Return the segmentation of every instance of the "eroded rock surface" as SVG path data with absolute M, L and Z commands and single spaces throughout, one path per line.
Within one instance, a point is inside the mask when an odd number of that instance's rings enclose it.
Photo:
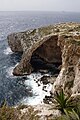
M 15 68 L 13 72 L 14 75 L 22 75 L 27 73 L 30 74 L 33 70 L 33 69 L 30 63 L 31 58 L 33 54 L 34 54 L 38 56 L 48 63 L 60 63 L 62 62 L 61 55 L 61 50 L 59 46 L 57 46 L 58 36 L 56 33 L 56 25 L 55 27 L 53 26 L 47 26 L 49 27 L 45 27 L 32 30 L 19 33 L 15 33 L 8 36 L 8 41 L 9 45 L 11 48 L 13 52 L 23 52 L 22 58 L 20 62 Z
M 30 74 L 33 70 L 32 66 L 30 63 L 31 58 L 33 55 L 37 55 L 38 56 L 45 61 L 50 64 L 56 63 L 57 64 L 61 63 L 62 61 L 62 65 L 61 70 L 53 86 L 53 91 L 57 90 L 62 87 L 68 94 L 80 92 L 80 24 L 78 23 L 74 23 L 70 22 L 72 23 L 66 23 L 54 25 L 49 26 L 26 31 L 21 33 L 15 33 L 8 36 L 8 41 L 12 51 L 17 52 L 23 52 L 22 58 L 20 62 L 14 69 L 13 74 L 16 75 L 22 75 L 27 73 Z

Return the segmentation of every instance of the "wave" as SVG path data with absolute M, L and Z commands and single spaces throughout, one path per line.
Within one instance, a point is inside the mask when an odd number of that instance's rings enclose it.
M 9 69 L 8 67 L 6 71 L 7 73 L 6 77 L 13 77 L 13 71 L 14 67 L 9 67 Z
M 9 55 L 7 54 L 12 54 L 13 53 L 10 48 L 11 47 L 7 47 L 4 51 L 4 54 Z
M 50 92 L 52 88 L 52 85 L 51 84 L 47 84 L 45 89 L 46 91 L 43 90 L 44 85 L 41 83 L 40 83 L 39 79 L 44 76 L 40 74 L 42 73 L 36 73 L 38 74 L 34 73 L 32 74 L 27 76 L 28 80 L 25 80 L 25 84 L 26 86 L 30 86 L 32 89 L 33 96 L 31 97 L 27 97 L 22 99 L 21 102 L 23 104 L 33 105 L 42 104 L 43 103 L 43 99 L 44 99 L 46 95 L 49 96 L 50 96 Z M 44 74 L 48 76 L 50 74 Z M 39 82 L 36 82 L 37 81 Z
M 7 73 L 6 77 L 8 78 L 9 77 L 11 78 L 18 77 L 13 75 L 13 69 L 20 63 L 18 63 L 14 66 L 12 66 L 6 69 L 6 73 Z

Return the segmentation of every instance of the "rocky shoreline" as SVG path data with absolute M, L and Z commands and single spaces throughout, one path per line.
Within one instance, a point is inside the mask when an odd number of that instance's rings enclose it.
M 23 52 L 23 54 L 20 63 L 14 68 L 13 73 L 15 75 L 19 75 L 30 74 L 34 69 L 34 65 L 30 64 L 32 63 L 37 65 L 35 66 L 40 66 L 41 68 L 41 60 L 43 65 L 43 67 L 40 69 L 45 69 L 45 71 L 48 66 L 50 67 L 51 66 L 54 70 L 54 64 L 57 64 L 62 65 L 61 70 L 59 74 L 53 87 L 53 92 L 56 88 L 57 89 L 62 86 L 65 91 L 70 93 L 70 89 L 74 95 L 74 93 L 78 93 L 80 91 L 79 86 L 80 86 L 79 82 L 80 76 L 80 24 L 78 23 L 74 23 L 70 22 L 72 23 L 64 23 L 60 24 L 52 25 L 45 27 L 35 29 L 22 32 L 18 33 L 14 33 L 8 36 L 8 42 L 10 47 L 13 52 Z M 47 64 L 46 67 L 44 67 L 45 62 Z M 31 61 L 32 58 L 35 58 L 34 60 Z M 37 61 L 39 58 L 38 62 Z M 53 68 L 52 66 L 53 63 Z M 43 63 L 44 61 L 44 65 Z M 76 83 L 76 87 L 75 85 Z
M 16 33 L 14 33 L 8 36 L 8 42 L 10 47 L 13 52 L 22 52 L 23 54 L 20 63 L 14 68 L 13 73 L 15 75 L 26 75 L 31 73 L 32 72 L 37 70 L 38 71 L 42 72 L 43 74 L 48 71 L 54 72 L 52 73 L 55 74 L 51 77 L 43 77 L 41 80 L 42 82 L 46 84 L 49 82 L 53 85 L 52 93 L 54 94 L 57 91 L 63 90 L 65 94 L 73 97 L 75 95 L 80 97 L 80 23 L 75 23 L 71 22 L 69 23 L 64 23 L 53 25 L 48 26 L 22 32 Z

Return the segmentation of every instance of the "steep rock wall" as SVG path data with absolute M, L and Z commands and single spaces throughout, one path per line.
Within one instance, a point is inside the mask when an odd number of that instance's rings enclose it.
M 13 74 L 18 75 L 24 75 L 26 72 L 30 74 L 33 70 L 33 69 L 30 63 L 31 57 L 34 52 L 46 61 L 50 63 L 54 63 L 55 62 L 60 63 L 62 60 L 62 67 L 60 72 L 54 83 L 53 88 L 53 92 L 60 89 L 61 88 L 63 88 L 67 94 L 72 94 L 70 93 L 76 94 L 74 93 L 80 92 L 80 24 L 78 23 L 64 23 L 62 24 L 53 25 L 46 27 L 44 27 L 19 33 L 12 34 L 8 36 L 8 41 L 10 46 L 12 50 L 16 52 L 20 52 L 23 51 L 23 53 L 22 58 L 20 62 L 14 69 Z M 15 37 L 16 35 L 17 37 L 17 38 Z M 17 42 L 14 42 L 15 41 Z
M 62 88 L 64 89 L 67 94 L 72 94 L 72 93 L 74 94 L 78 92 L 80 92 L 80 35 L 79 37 L 78 35 L 79 39 L 78 39 L 74 37 L 78 37 L 75 35 L 76 36 L 72 35 L 74 36 L 68 34 L 68 35 L 59 36 L 58 43 L 60 47 L 61 45 L 62 55 L 62 68 L 60 72 L 60 73 L 56 79 L 56 80 L 53 86 L 53 91 L 58 90 Z

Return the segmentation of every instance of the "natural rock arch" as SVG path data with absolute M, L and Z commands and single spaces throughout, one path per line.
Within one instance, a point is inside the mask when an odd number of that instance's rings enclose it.
M 30 74 L 32 70 L 33 72 L 33 69 L 30 63 L 32 56 L 37 56 L 35 55 L 39 56 L 40 59 L 44 59 L 42 60 L 49 64 L 61 64 L 62 60 L 61 57 L 61 53 L 62 55 L 60 47 L 57 45 L 58 39 L 58 35 L 51 35 L 49 36 L 44 37 L 42 41 L 39 42 L 41 43 L 34 43 L 29 49 L 24 52 L 21 60 L 18 66 L 14 69 L 13 74 L 16 75 L 20 75 L 27 74 L 25 72 L 27 72 L 28 75 L 29 73 Z M 19 48 L 21 48 L 20 45 L 19 43 Z M 17 47 L 14 48 L 18 48 L 18 44 Z M 20 49 L 19 50 L 20 52 Z
M 80 24 L 78 23 L 65 23 L 61 24 L 53 25 L 46 27 L 44 27 L 36 29 L 23 32 L 19 33 L 15 33 L 8 36 L 8 41 L 11 48 L 14 52 L 23 52 L 23 54 L 22 58 L 20 62 L 14 69 L 13 73 L 16 75 L 22 75 L 26 72 L 29 73 L 33 70 L 31 65 L 30 63 L 31 57 L 34 53 L 37 54 L 46 61 L 51 63 L 54 61 L 61 62 L 62 60 L 62 67 L 60 72 L 53 86 L 53 91 L 57 90 L 62 87 L 66 92 L 67 93 L 75 93 L 79 92 L 80 94 Z M 41 54 L 41 51 L 45 51 L 43 52 Z M 61 61 L 61 57 L 62 55 L 62 59 Z M 52 49 L 53 47 L 55 49 Z M 56 60 L 54 59 L 57 58 Z M 19 48 L 18 46 L 19 44 Z M 52 48 L 51 47 L 52 45 Z M 53 52 L 50 52 L 51 51 Z M 53 53 L 55 54 L 52 54 Z

